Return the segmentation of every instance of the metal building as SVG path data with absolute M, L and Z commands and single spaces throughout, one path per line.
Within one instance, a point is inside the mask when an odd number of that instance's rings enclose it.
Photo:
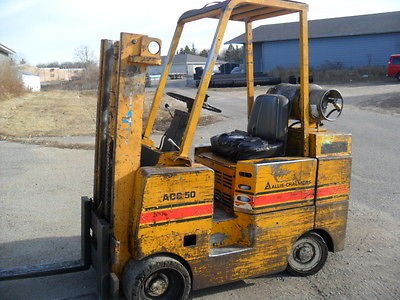
M 0 63 L 4 61 L 10 61 L 13 54 L 15 54 L 15 51 L 9 48 L 2 44 L 0 44 Z
M 194 68 L 200 66 L 204 67 L 206 62 L 207 58 L 201 56 L 189 54 L 175 54 L 174 58 L 170 73 L 177 73 L 190 76 L 194 74 Z M 152 75 L 161 74 L 167 61 L 167 56 L 162 56 L 162 66 L 150 66 L 148 69 L 149 74 Z
M 311 67 L 319 67 L 330 64 L 346 67 L 377 66 L 385 66 L 390 55 L 394 53 L 400 53 L 400 11 L 394 12 L 335 18 L 309 21 L 309 51 Z M 289 68 L 298 66 L 299 57 L 298 22 L 265 25 L 255 28 L 253 33 L 254 51 L 254 71 L 267 71 L 279 67 Z M 226 42 L 243 44 L 245 40 L 244 34 Z

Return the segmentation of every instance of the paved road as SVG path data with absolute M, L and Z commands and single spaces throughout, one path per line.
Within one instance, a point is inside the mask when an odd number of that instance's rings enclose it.
M 360 96 L 366 95 L 370 98 L 376 92 L 376 88 L 344 89 L 348 104 L 342 118 L 328 127 L 341 131 L 353 133 L 353 163 L 351 199 L 346 250 L 329 256 L 326 266 L 318 274 L 305 278 L 297 278 L 282 274 L 261 277 L 192 293 L 194 299 L 260 299 L 273 298 L 284 299 L 365 298 L 400 299 L 400 204 L 399 200 L 400 190 L 400 160 L 398 155 L 400 147 L 400 116 L 385 112 L 372 111 L 359 108 Z M 93 160 L 93 151 L 48 148 L 34 145 L 0 142 L 0 229 L 0 267 L 64 260 L 79 257 L 79 199 L 81 195 L 91 195 Z M 95 299 L 94 271 L 72 274 L 0 283 L 0 299 Z M 213 133 L 243 127 L 244 119 L 237 116 L 245 107 L 243 90 L 210 90 L 214 100 L 224 111 L 230 125 L 220 121 L 209 128 L 199 128 L 196 142 L 206 142 Z M 400 93 L 400 86 L 391 86 L 391 90 Z

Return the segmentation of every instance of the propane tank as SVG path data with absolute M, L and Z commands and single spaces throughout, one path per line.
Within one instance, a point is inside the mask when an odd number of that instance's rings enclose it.
M 311 122 L 312 121 L 318 122 L 323 120 L 334 121 L 340 116 L 343 108 L 343 98 L 339 91 L 335 89 L 324 89 L 318 85 L 310 84 L 309 91 L 309 108 Z M 270 88 L 267 92 L 267 94 L 277 94 L 286 96 L 290 103 L 290 117 L 294 119 L 301 119 L 300 94 L 300 84 L 294 84 L 282 83 Z

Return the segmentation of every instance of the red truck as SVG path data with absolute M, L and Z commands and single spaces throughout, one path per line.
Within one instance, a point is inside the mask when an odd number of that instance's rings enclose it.
M 390 77 L 396 78 L 399 82 L 400 80 L 400 54 L 392 54 L 388 62 L 387 72 L 387 76 Z

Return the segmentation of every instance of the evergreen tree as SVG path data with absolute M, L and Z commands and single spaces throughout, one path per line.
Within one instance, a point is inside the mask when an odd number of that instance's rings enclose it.
M 187 54 L 191 54 L 191 51 L 188 45 L 186 45 L 184 49 L 184 53 Z
M 237 44 L 235 48 L 231 43 L 226 50 L 222 53 L 222 56 L 225 61 L 230 62 L 239 63 L 239 64 L 243 63 L 244 55 L 244 51 L 243 46 L 239 47 Z
M 194 43 L 193 42 L 191 48 L 187 45 L 186 44 L 184 48 L 181 47 L 178 53 L 177 51 L 177 54 L 190 54 L 197 55 L 198 51 L 195 47 Z
M 199 56 L 206 57 L 208 57 L 208 53 L 209 51 L 205 49 L 204 49 L 200 51 Z
M 196 55 L 197 53 L 197 49 L 195 47 L 194 43 L 192 43 L 192 48 L 190 49 L 190 53 L 188 54 L 191 54 Z

